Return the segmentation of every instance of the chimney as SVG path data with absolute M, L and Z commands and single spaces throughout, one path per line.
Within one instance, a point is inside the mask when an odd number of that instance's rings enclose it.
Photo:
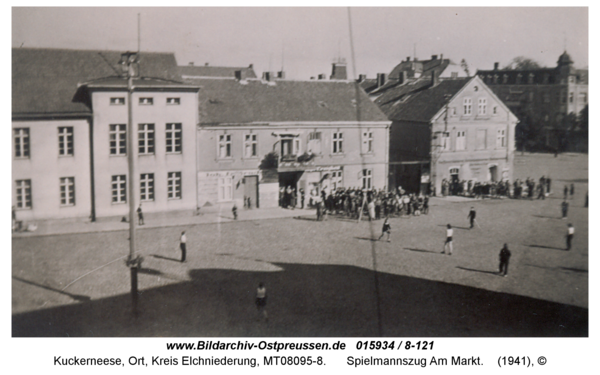
M 318 76 L 318 80 L 325 80 L 326 78 L 326 74 L 319 74 Z
M 277 72 L 277 78 L 280 79 L 285 79 L 285 73 L 282 69 L 282 71 Z
M 382 87 L 386 82 L 386 74 L 384 73 L 377 73 L 377 88 Z
M 262 80 L 263 79 L 265 81 L 270 81 L 271 79 L 271 72 L 263 72 Z
M 409 62 L 410 62 L 410 56 L 407 56 L 407 57 L 406 61 Z
M 431 85 L 432 87 L 437 85 L 439 83 L 439 79 L 438 74 L 437 76 L 434 69 L 431 74 Z
M 494 70 L 498 70 L 499 68 L 499 64 L 500 63 L 496 62 L 494 64 Z
M 188 66 L 194 66 L 194 62 L 192 62 L 194 61 L 190 62 L 189 61 Z
M 331 73 L 330 79 L 335 80 L 347 80 L 347 76 L 346 63 L 341 61 L 337 61 L 339 62 L 334 62 L 332 65 L 332 75 Z
M 366 79 L 366 74 L 359 74 L 358 82 L 361 83 L 359 82 L 364 82 Z
M 209 66 L 209 63 L 207 62 L 206 61 L 205 66 Z
M 438 55 L 432 55 L 431 58 L 431 60 L 437 60 Z
M 440 60 L 443 60 L 443 54 L 440 54 Z

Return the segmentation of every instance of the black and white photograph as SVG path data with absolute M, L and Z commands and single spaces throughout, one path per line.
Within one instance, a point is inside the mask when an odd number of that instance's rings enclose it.
M 430 338 L 588 338 L 590 323 L 588 76 L 589 50 L 589 7 L 463 7 L 345 6 L 323 7 L 11 7 L 11 210 L 10 337 L 15 338 L 207 338 L 211 340 L 271 338 L 421 338 L 427 347 Z

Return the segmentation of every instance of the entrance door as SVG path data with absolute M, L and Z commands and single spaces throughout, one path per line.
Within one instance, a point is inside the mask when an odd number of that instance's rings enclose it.
M 489 167 L 489 180 L 493 182 L 499 181 L 498 180 L 498 167 L 496 166 L 493 166 Z
M 244 195 L 246 198 L 247 205 L 249 203 L 248 208 L 259 208 L 258 195 L 258 176 L 246 176 L 244 179 Z
M 451 168 L 450 171 L 450 194 L 453 195 L 457 195 L 458 193 L 460 180 L 459 179 L 459 169 L 457 168 Z

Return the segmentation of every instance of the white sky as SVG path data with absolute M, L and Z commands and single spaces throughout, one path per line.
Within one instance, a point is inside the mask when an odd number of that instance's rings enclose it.
M 348 61 L 348 74 L 352 76 L 348 15 L 347 7 L 313 8 L 243 8 L 237 7 L 215 8 L 12 8 L 12 47 L 46 47 L 92 49 L 137 50 L 137 13 L 141 14 L 141 51 L 174 52 L 179 65 L 185 65 L 192 61 L 197 65 L 246 66 L 253 62 L 257 75 L 267 70 L 281 70 L 282 62 L 288 78 L 307 79 L 320 73 L 331 74 L 331 62 L 340 56 Z M 527 56 L 548 67 L 554 67 L 559 56 L 566 48 L 578 68 L 588 67 L 588 9 L 584 7 L 560 8 L 477 8 L 467 7 L 445 8 L 441 7 L 411 8 L 400 7 L 370 8 L 351 8 L 357 73 L 373 77 L 379 72 L 389 73 L 397 63 L 416 52 L 418 59 L 429 59 L 434 53 L 459 63 L 464 57 L 473 73 L 478 69 L 492 69 L 495 61 L 504 66 L 515 56 Z

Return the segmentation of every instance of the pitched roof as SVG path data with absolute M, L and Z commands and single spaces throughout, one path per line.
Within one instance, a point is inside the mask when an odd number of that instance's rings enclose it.
M 458 93 L 472 78 L 463 78 L 442 80 L 436 85 L 432 87 L 426 85 L 417 87 L 413 90 L 406 90 L 400 93 L 394 98 L 387 96 L 387 101 L 380 104 L 380 108 L 387 114 L 390 120 L 428 122 L 434 117 L 445 104 L 449 96 L 451 97 Z
M 224 77 L 235 78 L 235 71 L 241 71 L 245 72 L 247 78 L 256 78 L 256 75 L 252 66 L 246 67 L 231 67 L 209 66 L 208 65 L 202 66 L 186 66 L 178 66 L 181 76 L 200 77 Z
M 242 81 L 227 79 L 185 79 L 186 83 L 200 86 L 199 97 L 200 118 L 202 124 L 245 123 L 260 122 L 326 122 L 357 121 L 357 112 L 361 121 L 389 121 L 386 117 L 355 82 L 339 81 L 307 81 L 277 80 L 269 83 L 257 79 Z
M 83 103 L 73 101 L 79 83 L 110 76 L 117 76 L 122 73 L 118 63 L 121 56 L 121 51 L 79 50 L 36 48 L 13 48 L 12 53 L 12 109 L 13 115 L 24 115 L 33 114 L 44 115 L 71 114 L 75 113 L 88 114 L 92 111 Z M 152 53 L 142 52 L 139 59 L 141 76 L 152 77 L 169 80 L 182 80 L 176 68 L 177 64 L 173 53 Z

